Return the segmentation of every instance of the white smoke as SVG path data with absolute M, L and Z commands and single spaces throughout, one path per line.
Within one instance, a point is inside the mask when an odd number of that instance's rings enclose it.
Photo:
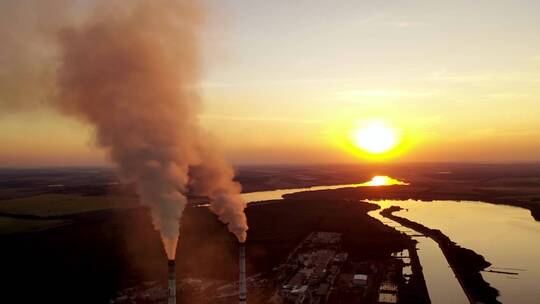
M 202 137 L 198 119 L 200 104 L 196 88 L 199 77 L 199 62 L 198 35 L 202 27 L 203 11 L 200 5 L 193 1 L 155 0 L 95 2 L 94 7 L 86 4 L 83 9 L 74 10 L 83 21 L 61 23 L 53 18 L 55 10 L 69 12 L 64 1 L 47 1 L 48 6 L 37 5 L 43 1 L 22 1 L 24 5 L 14 0 L 2 3 L 3 15 L 7 10 L 20 11 L 40 9 L 34 13 L 42 23 L 49 17 L 54 20 L 53 28 L 57 38 L 51 43 L 57 47 L 56 60 L 52 63 L 56 68 L 56 83 L 45 88 L 42 92 L 56 91 L 52 101 L 61 112 L 79 118 L 95 127 L 96 143 L 105 150 L 118 167 L 122 177 L 127 181 L 136 183 L 142 204 L 150 207 L 154 226 L 160 231 L 168 257 L 174 259 L 179 233 L 180 218 L 187 203 L 186 194 L 189 186 L 196 194 L 208 196 L 211 200 L 211 209 L 242 242 L 246 240 L 247 223 L 244 211 L 245 203 L 240 196 L 241 186 L 233 181 L 234 171 L 216 151 L 214 146 Z M 19 63 L 25 61 L 25 55 L 18 52 L 9 45 L 2 44 L 0 54 L 13 54 Z M 43 85 L 29 80 L 17 83 L 23 90 Z M 18 67 L 7 60 L 0 63 L 12 69 Z M 37 61 L 32 52 L 28 52 L 29 60 Z M 50 65 L 50 55 L 48 61 L 39 63 Z

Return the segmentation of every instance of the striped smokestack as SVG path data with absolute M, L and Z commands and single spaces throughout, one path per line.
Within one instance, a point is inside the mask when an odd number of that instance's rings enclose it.
M 246 273 L 246 262 L 245 247 L 245 243 L 240 243 L 239 248 L 239 270 L 240 274 L 239 275 L 239 303 L 242 304 L 246 304 L 247 302 L 247 294 Z
M 176 287 L 175 268 L 175 260 L 168 260 L 168 304 L 176 304 Z

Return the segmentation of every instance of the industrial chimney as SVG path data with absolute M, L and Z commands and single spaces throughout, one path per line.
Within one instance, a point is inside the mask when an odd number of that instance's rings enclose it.
M 175 260 L 168 260 L 168 304 L 176 304 L 176 288 L 175 269 Z
M 247 302 L 247 295 L 246 274 L 246 262 L 245 247 L 245 243 L 240 243 L 239 248 L 239 272 L 240 270 L 239 279 L 239 303 L 242 304 L 246 304 Z

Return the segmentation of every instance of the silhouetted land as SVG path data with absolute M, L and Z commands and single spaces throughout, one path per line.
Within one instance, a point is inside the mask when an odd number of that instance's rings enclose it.
M 58 169 L 0 169 L 0 212 L 7 216 L 0 216 L 0 258 L 2 301 L 18 303 L 52 300 L 56 303 L 105 303 L 119 289 L 152 280 L 162 281 L 166 272 L 166 263 L 158 235 L 152 228 L 147 210 L 140 208 L 132 185 L 119 184 L 112 169 L 96 168 L 62 168 Z M 389 253 L 410 246 L 410 240 L 364 214 L 375 206 L 356 203 L 364 199 L 476 200 L 526 207 L 539 221 L 540 191 L 540 164 L 511 165 L 416 164 L 412 165 L 364 166 L 254 166 L 240 168 L 238 179 L 247 191 L 365 182 L 375 175 L 387 175 L 409 182 L 411 186 L 367 187 L 314 192 L 289 195 L 285 204 L 264 203 L 254 204 L 247 209 L 250 226 L 248 272 L 266 272 L 284 258 L 292 248 L 312 229 L 342 231 L 348 247 L 357 259 L 387 257 Z M 235 240 L 208 210 L 201 208 L 187 208 L 182 224 L 180 247 L 178 254 L 178 275 L 231 280 L 235 280 L 237 255 Z M 189 302 L 191 294 L 184 293 L 183 302 Z
M 242 183 L 245 192 L 314 186 L 356 183 L 364 182 L 376 175 L 386 175 L 411 183 L 407 190 L 392 191 L 387 198 L 420 199 L 433 200 L 437 199 L 450 200 L 476 200 L 517 206 L 529 209 L 536 220 L 540 220 L 540 163 L 516 164 L 472 164 L 434 163 L 432 164 L 386 164 L 287 166 L 243 166 L 238 168 L 237 180 Z M 123 195 L 128 196 L 132 193 L 131 186 L 119 184 L 113 170 L 108 168 L 60 168 L 56 169 L 0 169 L 0 201 L 20 197 L 29 197 L 41 194 L 87 195 L 110 195 L 121 191 Z M 136 205 L 136 197 L 132 198 Z
M 365 187 L 342 189 L 337 190 L 332 195 L 330 190 L 313 193 L 313 196 L 330 198 L 331 197 L 347 197 L 351 199 L 403 199 L 434 200 L 458 200 L 479 201 L 516 206 L 529 209 L 534 219 L 540 222 L 540 164 L 492 165 L 485 165 L 433 164 L 417 165 L 405 165 L 379 166 L 375 169 L 364 168 L 361 172 L 370 172 L 370 176 L 377 175 L 387 175 L 410 183 L 410 186 L 389 186 L 382 189 L 377 187 Z
M 106 303 L 119 289 L 154 280 L 164 281 L 166 272 L 166 261 L 158 235 L 153 229 L 146 209 L 134 208 L 96 211 L 70 216 L 72 224 L 37 232 L 12 234 L 0 237 L 2 248 L 0 252 L 2 299 L 22 303 L 52 300 L 56 303 Z M 393 252 L 407 247 L 411 242 L 408 238 L 368 216 L 366 212 L 378 207 L 372 204 L 361 204 L 342 201 L 324 201 L 319 200 L 281 203 L 264 202 L 250 206 L 247 210 L 250 227 L 248 249 L 248 272 L 253 273 L 267 273 L 287 256 L 290 251 L 312 230 L 336 231 L 343 233 L 344 245 L 353 254 L 352 259 L 387 258 Z M 237 259 L 236 242 L 221 223 L 205 208 L 187 208 L 182 221 L 181 238 L 177 259 L 179 276 L 205 278 L 232 281 L 237 279 Z M 180 303 L 193 303 L 195 294 L 181 293 Z
M 412 272 L 412 274 L 409 278 L 408 288 L 402 289 L 399 292 L 400 300 L 399 298 L 400 303 L 421 304 L 427 304 L 431 303 L 421 263 L 420 263 L 416 247 L 416 244 L 410 244 L 408 248 L 408 252 L 410 257 Z

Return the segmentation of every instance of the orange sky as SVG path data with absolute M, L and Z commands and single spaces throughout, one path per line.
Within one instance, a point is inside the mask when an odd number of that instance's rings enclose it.
M 211 18 L 203 39 L 204 71 L 200 88 L 204 106 L 201 123 L 215 135 L 229 159 L 236 163 L 319 163 L 360 162 L 370 160 L 350 149 L 350 132 L 360 123 L 377 118 L 401 132 L 403 141 L 399 153 L 394 153 L 384 161 L 423 162 L 441 161 L 494 162 L 540 161 L 540 20 L 537 15 L 540 5 L 537 1 L 510 2 L 506 1 L 457 1 L 447 2 L 403 1 L 364 3 L 357 1 L 344 1 L 337 5 L 331 2 L 295 1 L 227 1 L 207 0 Z M 20 112 L 0 112 L 0 166 L 108 165 L 103 153 L 93 146 L 91 128 L 40 106 Z

